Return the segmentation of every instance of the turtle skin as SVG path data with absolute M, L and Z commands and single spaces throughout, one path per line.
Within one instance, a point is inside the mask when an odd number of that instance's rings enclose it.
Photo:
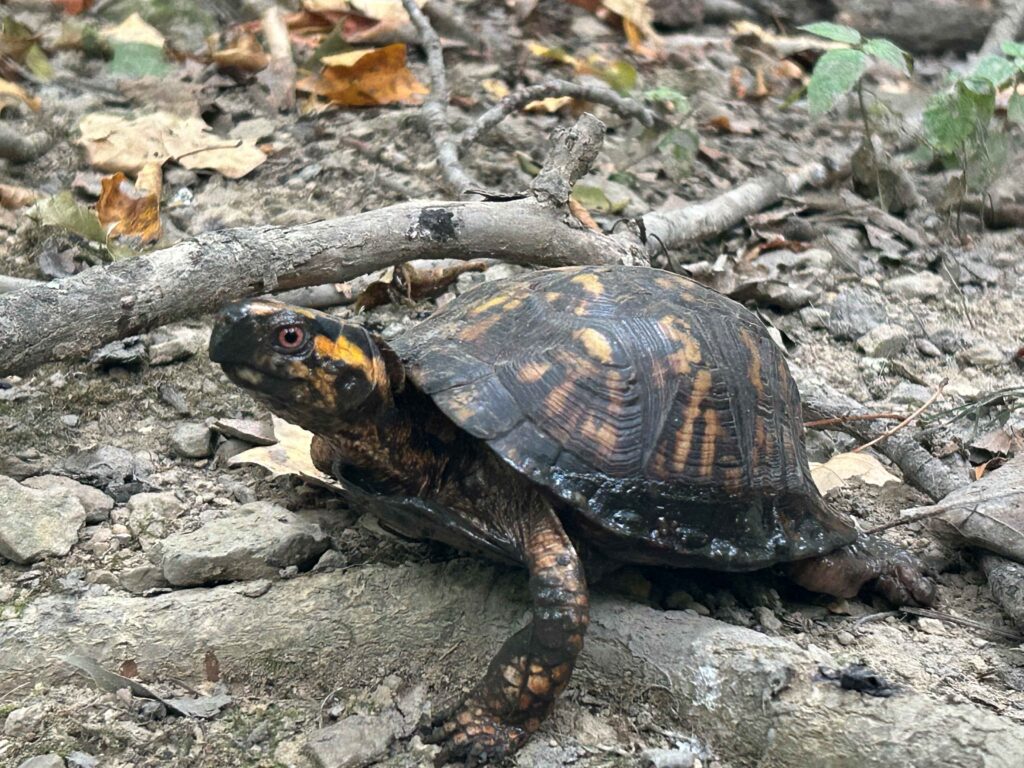
M 435 763 L 455 761 L 471 766 L 501 761 L 521 747 L 540 726 L 570 679 L 590 619 L 583 556 L 615 562 L 746 571 L 781 564 L 795 581 L 810 589 L 848 598 L 869 585 L 893 603 L 932 603 L 935 588 L 913 557 L 878 539 L 858 535 L 850 523 L 829 509 L 812 482 L 804 451 L 799 395 L 781 352 L 754 315 L 740 305 L 683 277 L 642 267 L 577 267 L 533 272 L 476 288 L 388 344 L 358 325 L 304 309 L 256 299 L 224 308 L 211 336 L 210 358 L 276 413 L 313 431 L 312 458 L 317 467 L 343 480 L 352 504 L 377 515 L 384 527 L 413 538 L 430 538 L 501 561 L 527 567 L 533 620 L 505 642 L 471 693 L 423 724 L 424 741 L 440 745 Z

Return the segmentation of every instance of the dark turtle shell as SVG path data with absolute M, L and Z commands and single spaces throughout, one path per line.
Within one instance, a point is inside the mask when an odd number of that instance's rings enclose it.
M 628 561 L 726 569 L 751 569 L 831 551 L 855 539 L 854 528 L 827 509 L 811 478 L 804 451 L 799 394 L 781 352 L 758 319 L 741 305 L 692 281 L 664 271 L 640 267 L 610 266 L 544 270 L 481 285 L 391 343 L 413 381 L 461 428 L 485 442 L 510 465 L 553 493 L 572 511 L 566 524 L 608 554 Z

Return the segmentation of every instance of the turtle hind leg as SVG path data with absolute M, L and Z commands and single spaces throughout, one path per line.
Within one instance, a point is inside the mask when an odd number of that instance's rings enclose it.
M 506 641 L 491 662 L 485 675 L 465 699 L 437 714 L 421 731 L 424 742 L 442 745 L 434 763 L 459 762 L 472 766 L 495 763 L 518 750 L 538 728 L 569 681 L 588 622 L 588 596 L 580 560 L 554 513 L 546 503 L 537 499 L 523 525 L 522 554 L 530 573 L 530 591 L 533 601 L 532 622 Z
M 923 564 L 914 556 L 893 544 L 877 537 L 863 534 L 853 543 L 827 554 L 787 564 L 788 574 L 793 581 L 807 589 L 843 598 L 855 597 L 866 585 L 893 605 L 914 605 L 929 606 L 935 602 L 936 587 Z

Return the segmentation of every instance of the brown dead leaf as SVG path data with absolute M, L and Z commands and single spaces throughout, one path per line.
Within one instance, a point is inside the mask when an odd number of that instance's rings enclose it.
M 39 193 L 31 189 L 14 185 L 0 184 L 0 204 L 3 208 L 13 210 L 28 206 L 34 203 L 42 197 Z
M 341 491 L 345 490 L 344 486 L 336 480 L 317 469 L 313 463 L 310 452 L 313 433 L 276 416 L 272 416 L 274 431 L 277 441 L 274 445 L 258 446 L 231 457 L 228 461 L 228 465 L 255 464 L 269 470 L 273 476 L 282 476 L 293 475 L 315 484 Z
M 326 66 L 318 77 L 306 78 L 295 85 L 298 90 L 318 94 L 341 106 L 372 106 L 396 103 L 419 103 L 419 96 L 429 93 L 428 89 L 416 79 L 406 65 L 406 48 L 404 44 L 398 43 L 381 48 L 344 53 L 323 58 L 322 63 Z
M 835 455 L 824 463 L 811 462 L 810 466 L 813 479 L 820 493 L 825 494 L 832 489 L 847 485 L 849 480 L 857 479 L 866 484 L 880 487 L 892 482 L 899 483 L 900 479 L 889 472 L 878 459 L 869 454 L 848 452 Z
M 70 15 L 78 15 L 89 9 L 93 4 L 94 0 L 53 0 L 54 4 L 62 8 L 64 12 Z
M 600 228 L 583 205 L 571 197 L 569 198 L 568 204 L 570 212 L 583 224 L 588 228 L 595 231 L 600 232 Z
M 258 72 L 266 68 L 270 61 L 270 56 L 265 51 L 254 34 L 243 31 L 231 46 L 217 51 L 212 54 L 213 60 L 220 69 L 232 69 L 248 73 Z
M 164 36 L 154 27 L 146 22 L 139 13 L 135 11 L 120 24 L 104 31 L 100 34 L 112 42 L 141 44 L 162 48 L 166 42 Z
M 266 156 L 256 145 L 255 139 L 225 140 L 211 133 L 205 122 L 196 117 L 183 117 L 165 112 L 156 112 L 133 119 L 106 113 L 92 113 L 84 116 L 79 125 L 82 136 L 80 143 L 85 147 L 88 161 L 95 168 L 109 172 L 121 171 L 130 175 L 138 174 L 148 163 L 162 164 L 170 159 L 189 169 L 211 169 L 231 179 L 241 178 L 266 161 Z
M 525 111 L 554 113 L 573 102 L 573 98 L 569 96 L 564 96 L 560 97 L 550 97 L 539 100 L 531 101 L 524 106 Z
M 4 79 L 0 78 L 0 106 L 12 106 L 19 102 L 23 103 L 34 111 L 39 111 L 41 108 L 41 101 L 39 98 L 30 96 L 26 91 L 16 84 Z
M 162 231 L 159 213 L 160 190 L 162 183 L 160 166 L 154 162 L 143 169 L 134 186 L 121 171 L 101 180 L 101 192 L 96 208 L 97 216 L 112 237 L 125 237 L 136 238 L 142 243 L 150 243 L 158 241 Z

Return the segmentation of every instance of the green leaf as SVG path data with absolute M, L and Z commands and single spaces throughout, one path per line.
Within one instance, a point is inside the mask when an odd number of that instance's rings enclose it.
M 614 62 L 600 72 L 600 77 L 619 94 L 624 96 L 628 94 L 636 85 L 638 75 L 636 69 L 629 63 L 622 60 Z
M 972 74 L 972 78 L 979 78 L 987 81 L 997 88 L 1004 86 L 1015 76 L 1016 70 L 1015 64 L 1002 56 L 994 55 L 984 57 L 979 61 Z
M 166 61 L 162 47 L 141 43 L 110 42 L 113 53 L 113 58 L 110 63 L 110 72 L 116 76 L 133 79 L 148 76 L 164 76 L 170 69 Z
M 969 78 L 957 82 L 953 90 L 933 96 L 929 101 L 923 116 L 923 125 L 930 139 L 940 153 L 948 155 L 958 152 L 966 141 L 978 135 L 983 135 L 994 112 L 995 96 L 993 87 L 989 81 L 978 78 Z
M 1024 125 L 1024 96 L 1015 91 L 1010 97 L 1007 107 L 1007 119 L 1012 123 L 1019 125 Z
M 1013 41 L 1004 41 L 1001 45 L 1004 54 L 1009 57 L 1024 58 L 1024 43 Z
M 686 96 L 678 91 L 671 88 L 662 86 L 647 91 L 643 94 L 646 101 L 653 102 L 668 103 L 676 114 L 683 115 L 689 113 L 690 109 L 689 101 Z
M 847 26 L 828 22 L 818 22 L 798 27 L 802 30 L 823 38 L 852 45 L 860 45 L 862 38 L 858 31 Z
M 616 201 L 612 201 L 601 187 L 578 183 L 574 186 L 571 197 L 590 211 L 613 214 L 621 212 L 629 203 L 628 199 Z
M 55 226 L 78 235 L 88 240 L 102 244 L 106 243 L 106 232 L 93 210 L 75 201 L 70 190 L 64 190 L 51 197 L 41 200 L 29 209 L 28 214 L 44 225 Z
M 888 63 L 909 76 L 912 70 L 913 60 L 908 53 L 887 39 L 881 38 L 868 39 L 861 48 L 865 53 L 881 61 Z
M 25 65 L 31 72 L 44 81 L 49 81 L 53 76 L 53 68 L 42 49 L 38 44 L 33 44 L 31 48 L 27 51 L 25 58 Z
M 826 52 L 817 62 L 808 85 L 808 97 L 809 109 L 812 116 L 818 116 L 826 114 L 841 96 L 849 92 L 856 84 L 865 70 L 867 57 L 862 51 L 851 49 L 839 49 Z

